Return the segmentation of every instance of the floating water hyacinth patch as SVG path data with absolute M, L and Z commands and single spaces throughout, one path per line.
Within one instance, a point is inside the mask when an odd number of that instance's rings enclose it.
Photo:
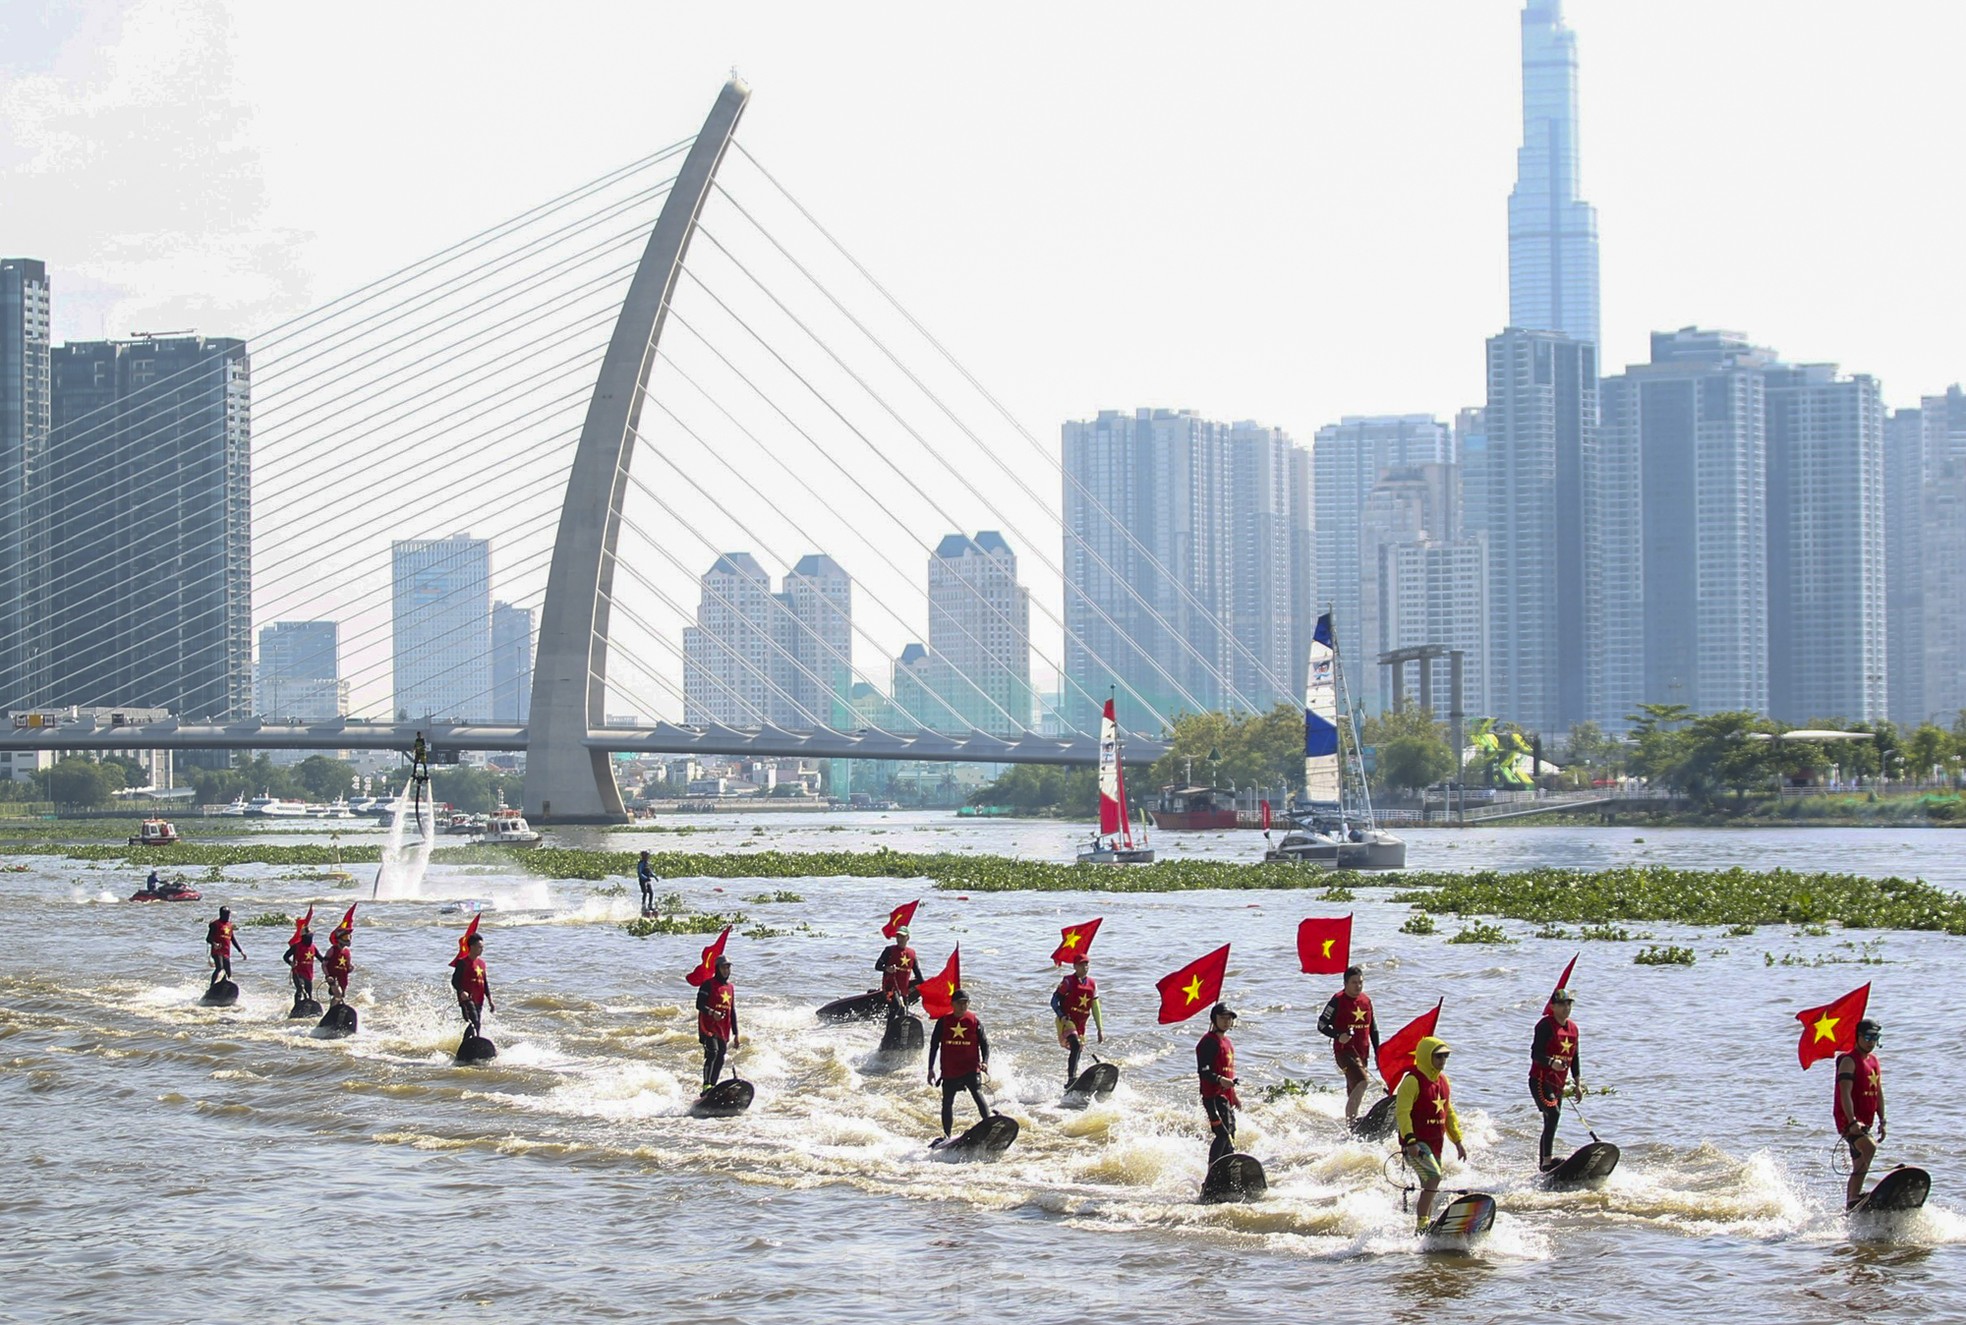
M 1452 944 L 1504 944 L 1514 942 L 1501 927 L 1483 922 L 1475 922 L 1449 937 L 1446 941 Z
M 1665 946 L 1647 945 L 1634 956 L 1634 963 L 1644 965 L 1677 965 L 1690 966 L 1696 963 L 1696 955 L 1690 947 L 1671 945 Z

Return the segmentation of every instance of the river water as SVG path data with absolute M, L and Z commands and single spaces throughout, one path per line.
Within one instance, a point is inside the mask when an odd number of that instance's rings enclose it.
M 1302 892 L 953 895 L 890 880 L 665 881 L 695 909 L 740 909 L 780 934 L 730 940 L 745 1040 L 734 1060 L 759 1097 L 740 1120 L 689 1120 L 698 1060 L 686 973 L 706 939 L 627 936 L 635 889 L 434 866 L 423 899 L 363 905 L 356 947 L 359 1036 L 322 1042 L 285 1020 L 284 927 L 243 927 L 237 1008 L 202 1009 L 204 924 L 220 902 L 243 918 L 318 904 L 324 931 L 354 895 L 297 869 L 228 868 L 197 905 L 128 905 L 140 869 L 38 858 L 0 877 L 0 1081 L 8 1162 L 0 1170 L 0 1319 L 633 1320 L 779 1322 L 919 1320 L 1168 1322 L 1312 1315 L 1350 1319 L 1786 1320 L 1966 1318 L 1966 1195 L 1951 1156 L 1966 1110 L 1949 1077 L 1966 989 L 1960 938 L 1627 926 L 1697 950 L 1693 968 L 1634 966 L 1640 942 L 1538 940 L 1532 924 L 1502 921 L 1515 943 L 1482 947 L 1402 934 L 1392 880 L 1339 907 Z M 1313 1020 L 1336 981 L 1297 972 L 1296 921 L 1346 911 L 1387 1032 L 1439 999 L 1471 1159 L 1448 1184 L 1494 1192 L 1503 1213 L 1475 1257 L 1422 1255 L 1381 1168 L 1391 1148 L 1345 1137 L 1335 1069 Z M 992 1037 L 995 1098 L 1025 1129 L 1002 1161 L 958 1166 L 929 1158 L 938 1099 L 916 1069 L 881 1076 L 870 1059 L 878 1027 L 818 1027 L 817 1004 L 868 987 L 887 908 L 920 895 L 914 942 L 932 971 L 961 943 L 964 977 Z M 1411 832 L 1414 866 L 1462 869 L 1641 862 L 1845 869 L 1966 886 L 1960 835 L 1916 830 L 1717 831 L 1542 828 Z M 1893 1129 L 1880 1159 L 1933 1169 L 1933 1204 L 1892 1230 L 1851 1229 L 1831 1167 L 1830 1066 L 1796 1070 L 1794 1012 L 1873 980 Z M 1064 826 L 899 813 L 701 820 L 698 833 L 561 833 L 565 844 L 655 848 L 981 850 L 1067 859 L 1078 833 Z M 1202 1021 L 1158 1027 L 1154 980 L 1225 941 L 1234 944 L 1228 980 L 1246 1106 L 1239 1140 L 1269 1168 L 1269 1198 L 1247 1206 L 1196 1204 L 1207 1145 L 1191 1072 Z M 1625 1158 L 1602 1191 L 1554 1195 L 1533 1186 L 1536 1118 L 1524 1086 L 1528 1035 L 1552 981 L 1579 947 L 1578 1008 L 1591 1123 Z M 1122 1089 L 1083 1113 L 1058 1107 L 1063 1068 L 1046 1005 L 1060 926 L 1104 917 L 1093 952 Z M 498 1061 L 459 1069 L 446 965 L 463 922 L 444 897 L 484 897 Z M 1163 852 L 1253 855 L 1255 833 L 1160 835 Z M 1320 1089 L 1264 1104 L 1262 1087 L 1288 1078 Z M 1558 1147 L 1586 1139 L 1572 1114 Z M 747 902 L 781 888 L 802 902 Z

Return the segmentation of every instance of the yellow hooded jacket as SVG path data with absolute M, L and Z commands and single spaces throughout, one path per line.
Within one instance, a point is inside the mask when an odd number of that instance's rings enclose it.
M 1433 1059 L 1437 1051 L 1450 1047 L 1438 1037 L 1428 1036 L 1420 1039 L 1415 1049 L 1415 1062 L 1401 1080 L 1396 1093 L 1396 1119 L 1398 1135 L 1403 1143 L 1414 1137 L 1413 1109 L 1419 1095 L 1421 1075 L 1431 1082 L 1437 1079 L 1448 1085 L 1445 1075 L 1434 1068 Z M 1463 1143 L 1457 1117 L 1449 1096 L 1445 1120 L 1445 1135 L 1457 1144 Z

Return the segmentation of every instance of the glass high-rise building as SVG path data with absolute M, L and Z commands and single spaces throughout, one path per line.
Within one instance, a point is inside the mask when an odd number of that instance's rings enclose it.
M 701 579 L 696 622 L 683 630 L 685 723 L 752 727 L 769 724 L 793 731 L 845 726 L 850 720 L 852 580 L 829 555 L 803 556 L 783 579 L 781 592 L 772 593 L 768 573 L 749 552 L 724 553 Z
M 50 290 L 44 263 L 30 259 L 0 259 L 0 707 L 24 707 L 39 691 L 37 634 L 45 611 L 41 596 L 45 574 L 45 522 L 36 515 L 37 486 L 45 461 L 50 425 Z
M 254 710 L 269 721 L 294 717 L 311 722 L 328 721 L 347 712 L 348 683 L 340 678 L 338 666 L 338 624 L 330 620 L 274 622 L 259 630 L 259 657 L 256 669 Z
M 393 678 L 396 709 L 412 721 L 426 717 L 465 720 L 485 720 L 492 712 L 490 541 L 461 534 L 447 538 L 397 541 L 392 544 L 393 623 Z
M 45 608 L 37 705 L 125 704 L 161 708 L 192 721 L 244 717 L 252 706 L 250 364 L 244 340 L 189 335 L 64 344 L 52 353 L 51 424 L 42 491 L 47 542 Z
M 1556 332 L 1594 345 L 1600 344 L 1598 235 L 1595 210 L 1581 198 L 1578 120 L 1578 62 L 1575 36 L 1562 22 L 1561 0 L 1528 0 L 1521 14 L 1523 137 L 1517 160 L 1517 179 L 1508 204 L 1510 326 L 1523 329 Z
M 490 625 L 492 654 L 491 665 L 493 693 L 490 717 L 496 722 L 523 723 L 529 719 L 534 649 L 534 614 L 532 609 L 497 601 L 492 608 Z
M 930 688 L 948 703 L 924 725 L 958 733 L 976 729 L 993 735 L 1016 736 L 1032 728 L 1034 696 L 1030 676 L 1030 593 L 1018 582 L 1016 555 L 998 531 L 980 531 L 974 538 L 958 533 L 948 535 L 936 546 L 928 566 Z

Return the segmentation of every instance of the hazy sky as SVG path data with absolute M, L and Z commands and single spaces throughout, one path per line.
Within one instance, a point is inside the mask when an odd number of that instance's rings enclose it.
M 1369 4 L 672 5 L 67 3 L 14 0 L 0 14 L 0 250 L 50 262 L 61 338 L 185 328 L 245 335 L 694 130 L 733 66 L 755 89 L 739 137 L 1042 437 L 1103 406 L 1174 405 L 1281 425 L 1300 440 L 1344 413 L 1451 411 L 1481 399 L 1482 343 L 1506 318 L 1505 209 L 1519 137 L 1518 0 L 1382 0 Z M 1568 0 L 1582 60 L 1583 188 L 1600 213 L 1606 367 L 1642 359 L 1648 331 L 1696 323 L 1742 330 L 1794 360 L 1829 360 L 1881 377 L 1893 405 L 1966 376 L 1956 312 L 1966 301 L 1948 158 L 1962 123 L 1955 60 L 1966 43 L 1966 6 L 1946 0 Z

